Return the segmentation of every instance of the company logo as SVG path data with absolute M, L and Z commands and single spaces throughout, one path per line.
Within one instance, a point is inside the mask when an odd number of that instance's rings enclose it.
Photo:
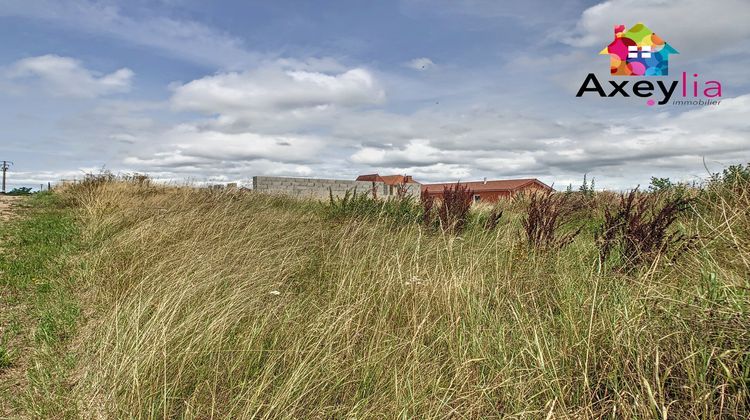
M 598 54 L 610 56 L 610 64 L 611 74 L 617 76 L 661 76 L 668 75 L 669 55 L 679 53 L 661 38 L 642 23 L 638 23 L 625 32 L 625 25 L 616 25 L 614 31 L 615 39 Z
M 646 106 L 665 105 L 671 102 L 672 105 L 693 106 L 717 105 L 721 104 L 722 90 L 721 82 L 714 80 L 702 81 L 698 73 L 682 71 L 680 80 L 638 80 L 631 84 L 629 80 L 608 80 L 608 89 L 599 81 L 594 73 L 589 72 L 575 96 L 581 97 L 585 94 L 594 93 L 603 98 L 610 98 L 620 96 L 627 98 L 633 97 L 646 98 Z M 626 31 L 624 25 L 616 25 L 614 31 L 615 39 L 598 54 L 610 56 L 610 75 L 615 76 L 647 77 L 658 76 L 668 76 L 670 55 L 680 53 L 642 23 L 638 23 Z M 671 99 L 680 94 L 682 98 Z

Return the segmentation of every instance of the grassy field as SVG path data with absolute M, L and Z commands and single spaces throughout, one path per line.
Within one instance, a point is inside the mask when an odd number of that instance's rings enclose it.
M 14 220 L 4 219 L 0 222 L 0 396 L 0 417 L 37 417 L 53 418 L 75 412 L 75 404 L 68 394 L 71 382 L 68 374 L 74 368 L 75 356 L 67 347 L 75 332 L 75 328 L 79 315 L 76 280 L 73 276 L 73 255 L 78 248 L 78 232 L 73 210 L 59 202 L 58 198 L 49 194 L 40 194 L 31 198 L 14 200 Z
M 2 225 L 0 377 L 1 414 L 35 417 L 334 418 L 583 418 L 747 418 L 750 414 L 750 191 L 747 183 L 715 181 L 702 190 L 660 192 L 641 216 L 651 220 L 680 193 L 690 198 L 664 230 L 670 235 L 658 247 L 630 255 L 627 241 L 602 255 L 602 226 L 621 201 L 612 194 L 558 194 L 560 202 L 545 202 L 535 217 L 529 199 L 504 203 L 501 208 L 476 208 L 454 229 L 422 215 L 416 202 L 385 207 L 360 199 L 323 205 L 249 193 L 154 186 L 145 181 L 92 180 L 76 186 L 30 199 L 22 218 Z M 577 202 L 550 224 L 553 238 L 529 226 L 534 217 L 547 220 L 543 209 L 566 205 Z

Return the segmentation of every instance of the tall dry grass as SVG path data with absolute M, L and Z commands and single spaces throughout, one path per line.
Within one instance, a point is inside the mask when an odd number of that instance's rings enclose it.
M 520 215 L 508 209 L 496 229 L 468 229 L 462 236 L 380 220 L 328 220 L 312 206 L 277 197 L 107 181 L 74 187 L 63 193 L 77 206 L 92 247 L 83 264 L 81 293 L 87 320 L 77 340 L 80 356 L 74 396 L 84 417 L 410 418 L 483 417 L 743 418 L 750 415 L 748 388 L 750 377 L 750 295 L 750 222 L 748 193 L 706 196 L 701 212 L 679 221 L 679 228 L 699 235 L 701 244 L 674 262 L 661 260 L 628 274 L 601 266 L 593 235 L 580 234 L 568 247 L 539 253 L 525 245 Z

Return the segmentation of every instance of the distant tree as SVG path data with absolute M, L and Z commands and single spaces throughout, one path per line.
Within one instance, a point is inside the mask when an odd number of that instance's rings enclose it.
M 583 193 L 586 196 L 593 196 L 595 192 L 594 190 L 595 186 L 595 179 L 592 177 L 590 185 L 587 180 L 587 174 L 584 174 L 583 182 L 581 186 L 579 188 L 579 192 Z
M 584 174 L 583 179 L 582 185 L 580 186 L 579 187 L 579 191 L 584 193 L 588 191 L 588 189 L 587 174 Z
M 30 195 L 32 192 L 32 188 L 26 187 L 18 187 L 20 188 L 15 188 L 8 192 L 8 195 L 15 196 L 19 196 Z
M 651 181 L 649 187 L 649 191 L 656 192 L 668 190 L 673 189 L 674 185 L 669 178 L 665 178 L 651 177 Z
M 727 168 L 723 170 L 721 177 L 722 181 L 726 184 L 733 185 L 741 184 L 750 182 L 750 163 L 743 166 L 742 164 L 732 165 Z

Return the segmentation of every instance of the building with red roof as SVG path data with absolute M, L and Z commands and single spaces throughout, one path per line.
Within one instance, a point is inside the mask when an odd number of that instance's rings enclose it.
M 467 186 L 473 193 L 474 202 L 495 202 L 502 198 L 509 198 L 521 193 L 525 193 L 553 191 L 553 188 L 536 179 L 514 179 L 512 180 L 492 180 L 461 182 L 461 185 Z M 453 186 L 456 183 L 438 183 L 434 184 L 422 184 L 422 194 L 442 199 L 444 188 Z
M 381 182 L 385 184 L 386 191 L 386 195 L 395 195 L 399 186 L 404 186 L 408 184 L 422 185 L 420 183 L 414 180 L 412 176 L 404 175 L 393 175 L 381 176 L 378 174 L 368 174 L 366 175 L 361 175 L 357 177 L 356 181 L 362 181 Z
M 388 185 L 394 186 L 398 185 L 409 184 L 420 184 L 414 180 L 412 176 L 404 175 L 393 175 L 381 176 L 378 174 L 369 174 L 367 175 L 361 175 L 357 177 L 356 181 L 367 181 L 382 182 Z

